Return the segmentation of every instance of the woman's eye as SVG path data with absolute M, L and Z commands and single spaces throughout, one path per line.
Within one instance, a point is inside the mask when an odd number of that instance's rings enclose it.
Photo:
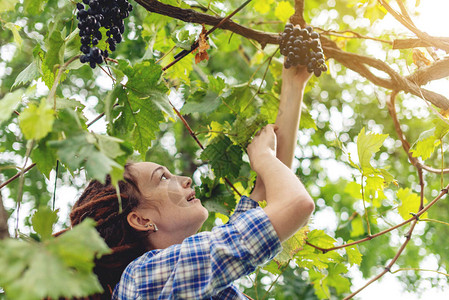
M 162 174 L 161 179 L 160 177 L 161 181 L 163 180 L 167 180 L 168 179 L 165 174 Z

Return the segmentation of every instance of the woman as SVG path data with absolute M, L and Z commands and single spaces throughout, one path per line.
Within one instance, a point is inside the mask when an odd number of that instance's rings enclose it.
M 255 136 L 247 150 L 252 169 L 258 174 L 254 189 L 249 198 L 243 196 L 227 224 L 215 227 L 211 232 L 196 233 L 207 218 L 208 213 L 194 193 L 190 178 L 171 174 L 164 166 L 149 162 L 137 163 L 125 166 L 125 180 L 120 183 L 123 211 L 119 213 L 117 197 L 109 179 L 103 184 L 96 181 L 91 182 L 75 205 L 71 214 L 72 226 L 77 224 L 87 217 L 97 220 L 97 229 L 114 253 L 97 260 L 95 271 L 106 292 L 99 299 L 108 299 L 112 293 L 112 299 L 247 299 L 232 284 L 236 279 L 249 274 L 258 266 L 272 259 L 281 249 L 281 243 L 305 225 L 314 208 L 314 202 L 290 168 L 295 146 L 303 92 L 310 75 L 302 66 L 283 70 L 283 81 L 280 105 L 276 125 L 268 125 Z M 266 199 L 267 205 L 262 209 L 256 203 Z

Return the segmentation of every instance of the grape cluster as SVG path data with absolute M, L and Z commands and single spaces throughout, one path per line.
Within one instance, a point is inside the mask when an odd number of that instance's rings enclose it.
M 292 24 L 288 23 L 285 27 L 284 31 L 281 35 L 281 41 L 280 48 L 281 54 L 286 57 L 284 64 L 285 68 L 289 68 L 293 66 L 301 65 L 306 66 L 309 73 L 313 73 L 318 77 L 322 74 L 320 73 L 327 71 L 327 66 L 326 66 L 323 52 L 318 33 L 313 31 L 312 27 L 308 26 L 303 29 Z
M 105 27 L 108 46 L 110 51 L 115 51 L 116 45 L 122 41 L 122 35 L 125 28 L 124 23 L 124 19 L 128 17 L 133 8 L 131 4 L 126 0 L 82 0 L 82 2 L 76 4 L 78 10 L 77 17 L 79 21 L 78 26 L 82 45 L 80 49 L 83 54 L 80 58 L 81 63 L 89 63 L 91 68 L 95 68 L 96 64 L 100 64 L 108 57 L 109 53 L 107 49 L 102 50 L 97 47 L 98 43 L 104 37 L 99 28 Z

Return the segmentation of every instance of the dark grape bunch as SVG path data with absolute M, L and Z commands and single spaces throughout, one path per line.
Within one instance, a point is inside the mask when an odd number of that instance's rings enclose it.
M 309 73 L 313 73 L 318 77 L 322 74 L 320 73 L 327 71 L 327 67 L 325 63 L 324 56 L 318 33 L 313 31 L 312 27 L 308 26 L 302 29 L 299 27 L 293 26 L 293 24 L 288 23 L 285 27 L 284 31 L 281 35 L 280 53 L 286 57 L 284 64 L 285 68 L 289 68 L 293 66 L 301 65 L 306 66 Z
M 103 37 L 100 28 L 107 28 L 106 37 L 106 41 L 110 51 L 115 51 L 116 45 L 122 41 L 122 36 L 125 28 L 124 23 L 124 19 L 128 17 L 133 8 L 131 4 L 126 0 L 84 0 L 77 4 L 78 13 L 77 14 L 79 33 L 82 45 L 80 49 L 83 54 L 80 58 L 81 63 L 89 63 L 91 68 L 95 68 L 96 64 L 100 64 L 108 57 L 109 53 L 107 49 L 100 49 L 96 46 Z

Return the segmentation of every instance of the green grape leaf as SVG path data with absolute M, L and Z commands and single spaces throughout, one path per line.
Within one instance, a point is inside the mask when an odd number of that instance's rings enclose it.
M 336 251 L 331 251 L 324 253 L 306 244 L 303 249 L 298 252 L 295 256 L 295 261 L 298 267 L 309 268 L 307 269 L 316 268 L 322 270 L 328 268 L 330 263 L 343 262 L 343 257 Z
M 254 10 L 262 14 L 265 14 L 269 12 L 271 8 L 271 4 L 275 1 L 273 0 L 256 0 L 258 1 L 254 1 Z
M 230 89 L 230 92 L 223 96 L 227 107 L 236 115 L 241 115 L 241 117 L 254 116 L 254 110 L 248 109 L 249 104 L 251 104 L 250 101 L 254 102 L 254 98 L 251 89 L 247 84 L 243 86 L 235 86 Z
M 147 99 L 151 100 L 155 105 L 157 107 L 163 112 L 167 115 L 174 120 L 176 118 L 172 107 L 166 93 L 159 90 L 153 89 L 155 90 L 148 91 L 148 97 Z
M 362 218 L 357 214 L 351 221 L 351 227 L 352 229 L 350 235 L 352 237 L 357 237 L 365 234 L 365 231 Z
M 401 202 L 400 206 L 398 207 L 398 211 L 401 216 L 404 220 L 406 220 L 412 217 L 411 213 L 416 213 L 419 211 L 420 201 L 420 196 L 417 194 L 412 192 L 409 188 L 405 188 L 405 189 L 402 188 L 398 190 L 397 195 L 398 198 Z M 423 218 L 427 218 L 427 212 L 426 212 L 419 217 Z M 427 201 L 424 197 L 423 203 L 424 205 L 428 202 Z
M 264 119 L 268 123 L 275 123 L 278 112 L 279 104 L 279 99 L 273 96 L 269 95 L 260 95 L 263 100 L 262 106 L 260 108 L 260 118 Z
M 87 219 L 81 223 L 57 238 L 48 246 L 49 250 L 60 257 L 63 261 L 65 265 L 74 268 L 83 272 L 90 272 L 94 266 L 94 259 L 100 257 L 104 254 L 111 253 L 104 241 L 99 235 L 94 227 L 95 223 L 92 219 Z
M 361 189 L 361 185 L 359 183 L 351 181 L 346 184 L 344 191 L 350 195 L 352 197 L 356 199 L 362 199 Z
M 51 170 L 55 167 L 57 159 L 56 151 L 52 148 L 47 146 L 47 141 L 57 138 L 56 134 L 50 133 L 44 138 L 39 141 L 36 148 L 35 147 L 31 153 L 31 158 L 34 163 L 36 163 L 37 168 L 49 179 L 50 174 Z
M 156 139 L 156 134 L 159 130 L 159 123 L 164 122 L 164 117 L 162 113 L 150 99 L 148 98 L 141 99 L 132 93 L 128 93 L 123 89 L 118 92 L 118 106 L 114 109 L 117 114 L 122 114 L 113 122 L 112 131 L 113 135 L 117 135 L 126 140 L 128 136 L 136 150 L 139 151 L 143 157 L 151 144 L 151 140 Z
M 290 2 L 286 1 L 279 1 L 275 9 L 275 15 L 278 19 L 284 23 L 288 21 L 288 20 L 295 12 L 294 8 L 293 7 Z
M 207 177 L 201 177 L 201 186 L 197 186 L 195 189 L 197 197 L 201 200 L 203 204 L 209 211 L 221 213 L 223 215 L 229 217 L 230 213 L 234 208 L 236 203 L 233 195 L 232 195 L 224 184 L 220 182 L 219 178 L 211 179 Z
M 175 64 L 167 70 L 164 73 L 164 78 L 170 78 L 170 79 L 182 82 L 186 84 L 190 84 L 190 74 L 192 73 L 194 60 L 190 58 L 190 59 L 186 57 L 185 59 L 181 59 Z M 165 64 L 171 63 L 174 59 L 174 58 L 173 54 L 170 54 L 165 62 Z M 190 55 L 191 58 L 194 55 Z
M 6 94 L 0 101 L 0 124 L 4 121 L 8 120 L 21 101 L 22 100 L 23 90 L 19 89 L 12 92 Z
M 35 79 L 37 79 L 40 75 L 40 71 L 38 65 L 34 60 L 30 65 L 29 65 L 23 70 L 19 74 L 16 78 L 11 88 L 13 89 L 14 88 L 25 84 L 30 82 Z
M 318 130 L 317 126 L 310 113 L 308 110 L 303 108 L 301 112 L 300 124 L 300 128 L 306 129 L 311 128 Z
M 267 271 L 272 274 L 279 275 L 281 274 L 281 270 L 282 266 L 278 265 L 274 260 L 271 260 L 270 262 L 263 267 L 263 270 Z
M 81 297 L 102 291 L 102 288 L 96 277 L 92 272 L 94 264 L 93 259 L 109 252 L 108 248 L 94 227 L 94 221 L 86 220 L 71 230 L 56 238 L 49 240 L 44 243 L 28 242 L 12 239 L 0 240 L 0 266 L 2 270 L 2 276 L 0 276 L 0 284 L 4 289 L 9 299 L 24 300 L 37 300 L 49 297 L 55 299 L 62 297 Z
M 180 111 L 184 114 L 190 114 L 195 112 L 204 113 L 208 114 L 214 111 L 220 106 L 221 102 L 221 98 L 213 91 L 208 90 L 203 92 L 202 90 L 194 93 L 188 100 L 184 105 Z
M 58 218 L 57 215 L 57 211 L 52 211 L 49 207 L 45 206 L 41 206 L 33 215 L 31 219 L 33 228 L 39 235 L 42 241 L 49 240 L 52 236 L 52 232 L 53 226 L 56 222 Z
M 24 0 L 24 7 L 26 12 L 30 15 L 34 15 L 38 14 L 42 12 L 48 0 Z
M 229 137 L 232 141 L 234 143 L 240 146 L 245 149 L 248 145 L 252 136 L 260 129 L 267 124 L 264 119 L 257 115 L 248 118 L 238 115 L 231 127 L 229 131 Z
M 8 11 L 14 10 L 16 4 L 20 2 L 19 0 L 0 0 L 0 13 L 2 13 Z
M 110 158 L 116 158 L 116 157 L 124 155 L 125 153 L 120 146 L 123 141 L 123 140 L 114 137 L 103 135 L 98 134 L 94 134 L 94 136 L 98 143 L 99 150 Z
M 382 200 L 384 195 L 383 192 L 385 185 L 385 181 L 383 177 L 378 175 L 371 175 L 366 178 L 366 184 L 365 189 L 366 193 L 365 196 L 365 200 L 372 200 L 372 202 L 375 207 L 379 207 L 381 203 L 379 202 Z
M 156 64 L 153 60 L 144 60 L 138 63 L 131 67 L 126 61 L 121 60 L 119 63 L 119 67 L 128 78 L 128 82 L 126 84 L 126 88 L 140 97 L 145 98 L 152 95 L 155 89 L 165 93 L 168 89 L 162 84 L 161 79 L 162 70 L 161 66 Z
M 50 81 L 54 76 L 57 70 L 54 67 L 57 65 L 62 65 L 64 62 L 64 55 L 65 45 L 64 38 L 62 34 L 60 23 L 53 23 L 52 26 L 49 26 L 50 30 L 46 39 L 45 43 L 47 51 L 43 63 L 43 68 L 45 65 L 47 74 L 47 79 L 45 82 L 50 90 L 52 86 L 54 81 Z M 51 75 L 47 73 L 50 71 Z
M 431 130 L 432 134 L 431 136 L 425 137 L 420 136 L 420 137 L 412 146 L 410 152 L 411 152 L 413 157 L 420 157 L 424 160 L 428 159 L 432 154 L 435 150 L 436 147 L 440 145 L 441 141 L 438 139 L 433 135 L 434 131 L 435 130 Z M 426 132 L 424 133 L 430 133 L 428 132 L 430 131 Z
M 19 117 L 19 125 L 26 139 L 30 140 L 33 139 L 38 140 L 45 137 L 52 129 L 53 124 L 55 119 L 53 110 L 44 98 L 42 98 L 39 106 L 37 106 L 33 103 L 30 103 L 29 106 L 22 111 Z
M 345 247 L 346 253 L 348 257 L 348 260 L 351 266 L 355 264 L 358 265 L 360 265 L 362 260 L 362 255 L 359 250 L 357 246 L 358 245 L 355 245 L 351 246 Z M 347 243 L 349 243 L 353 242 L 352 240 L 348 240 Z
M 445 120 L 445 121 L 439 118 L 437 118 L 433 120 L 433 122 L 435 125 L 435 129 L 434 136 L 438 139 L 443 139 L 449 131 L 449 125 L 447 120 Z
M 19 29 L 21 29 L 21 27 L 15 24 L 8 22 L 3 26 L 12 31 L 14 39 L 14 41 L 18 47 L 19 48 L 21 48 L 23 43 L 23 39 L 21 37 L 19 33 Z
M 308 273 L 309 273 L 309 277 L 311 282 L 312 282 L 314 288 L 315 294 L 319 299 L 330 299 L 331 296 L 329 288 L 327 282 L 326 278 L 326 274 L 324 273 L 319 272 L 318 270 L 310 269 Z
M 225 82 L 221 77 L 217 76 L 215 77 L 210 75 L 208 78 L 209 83 L 208 85 L 208 89 L 216 93 L 217 95 L 221 95 L 226 87 L 226 83 Z
M 231 140 L 225 136 L 221 136 L 216 138 L 205 148 L 201 154 L 201 159 L 205 160 L 209 162 L 214 172 L 217 177 L 226 177 L 230 176 L 235 178 L 239 175 L 240 167 L 243 163 L 242 158 L 242 151 L 240 147 L 233 145 Z
M 283 249 L 274 259 L 279 265 L 287 263 L 291 259 L 304 247 L 309 229 L 307 225 L 299 230 L 291 237 L 286 241 L 281 244 Z
M 120 170 L 123 171 L 123 166 L 112 159 L 119 155 L 123 155 L 123 151 L 119 150 L 113 143 L 119 141 L 112 138 L 99 138 L 98 136 L 85 131 L 79 130 L 79 131 L 69 136 L 65 139 L 60 141 L 49 141 L 48 144 L 51 147 L 57 148 L 57 154 L 60 159 L 70 170 L 74 171 L 83 166 L 87 172 L 89 177 L 94 178 L 102 182 L 104 182 L 106 175 L 111 173 L 111 172 L 120 178 Z M 111 149 L 105 151 L 105 141 L 107 146 L 111 147 L 120 152 L 115 154 L 111 152 Z M 117 177 L 113 179 L 117 182 Z M 112 157 L 107 156 L 112 154 Z
M 370 162 L 371 157 L 377 152 L 378 152 L 384 141 L 388 136 L 388 134 L 365 133 L 365 128 L 362 129 L 358 136 L 357 141 L 357 147 L 359 160 L 362 170 L 366 168 L 372 168 Z
M 114 87 L 107 95 L 104 102 L 105 102 L 105 111 L 106 120 L 107 122 L 110 127 L 113 122 L 113 112 L 114 106 L 119 98 L 119 97 L 123 97 L 124 87 L 120 84 L 118 84 L 114 86 Z
M 191 34 L 189 30 L 186 26 L 185 26 L 180 29 L 175 31 L 171 35 L 172 40 L 176 43 L 176 46 L 185 50 L 190 50 L 193 43 L 195 42 L 196 38 L 196 34 Z
M 371 21 L 372 25 L 375 21 L 383 19 L 387 13 L 387 11 L 384 7 L 377 3 L 377 0 L 370 0 L 367 6 L 363 16 Z
M 345 292 L 351 291 L 350 290 L 350 280 L 342 275 L 347 274 L 348 270 L 346 266 L 344 264 L 338 263 L 330 266 L 328 270 L 327 281 L 328 285 L 334 287 L 339 295 Z
M 323 230 L 318 230 L 316 229 L 309 232 L 307 240 L 310 243 L 321 248 L 328 248 L 333 247 L 336 240 L 330 236 L 326 234 Z
M 329 266 L 327 273 L 320 272 L 316 270 L 312 269 L 309 270 L 309 276 L 314 288 L 316 295 L 321 299 L 331 299 L 331 295 L 329 287 L 335 288 L 338 294 L 346 292 L 350 290 L 350 281 L 345 277 L 341 274 L 346 274 L 348 270 L 343 264 L 337 263 Z

